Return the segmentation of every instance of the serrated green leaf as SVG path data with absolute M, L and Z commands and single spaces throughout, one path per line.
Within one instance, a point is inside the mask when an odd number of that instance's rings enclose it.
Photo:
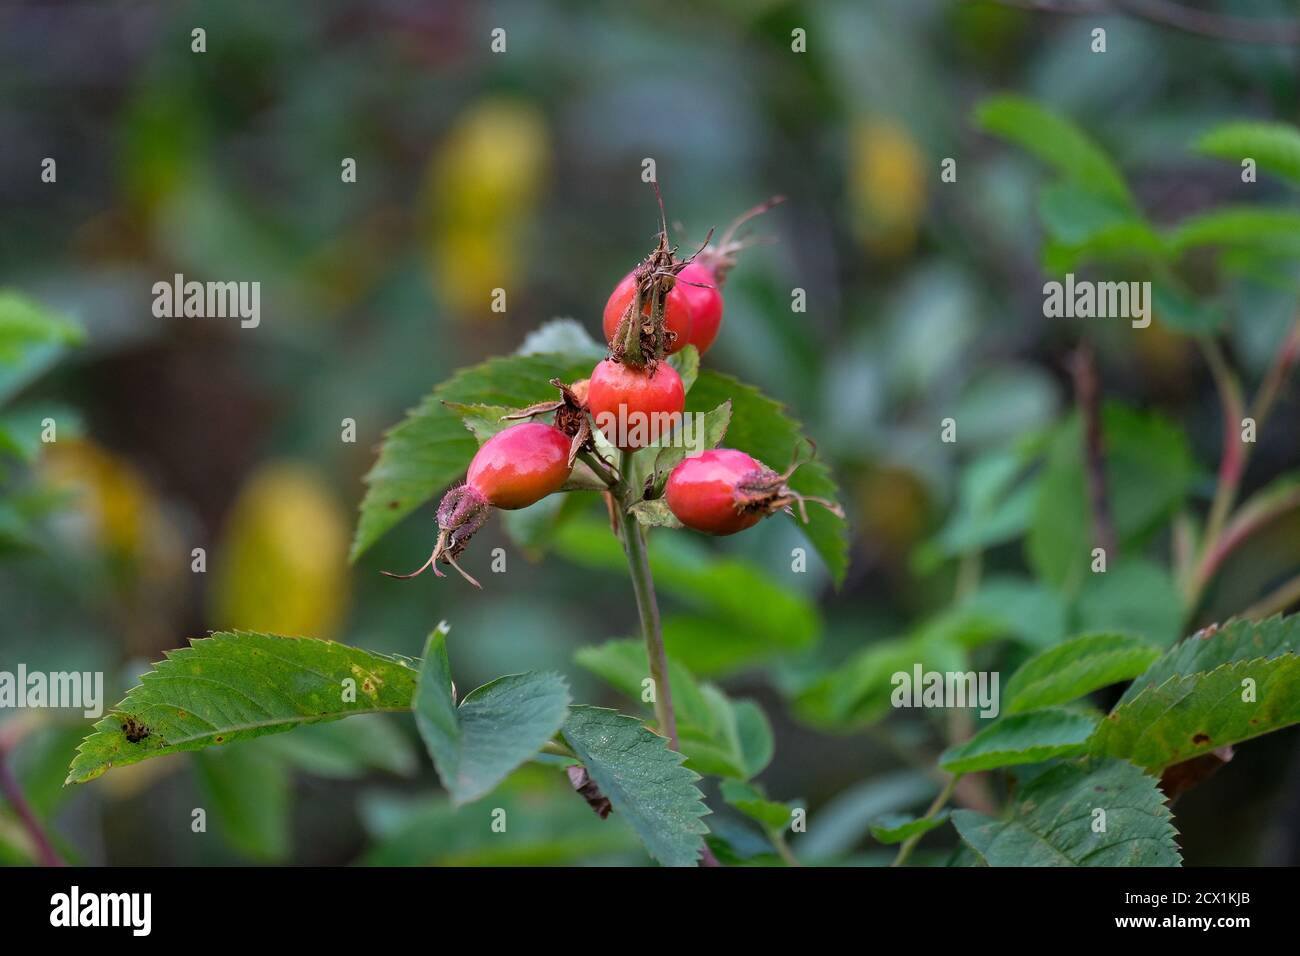
M 1172 677 L 1157 686 L 1147 686 L 1131 699 L 1119 704 L 1098 726 L 1090 747 L 1097 754 L 1119 757 L 1157 772 L 1165 767 L 1300 722 L 1300 655 L 1285 654 L 1267 659 L 1241 660 L 1225 664 L 1211 671 Z
M 570 700 L 566 682 L 558 673 L 530 673 L 501 677 L 472 691 L 456 707 L 446 649 L 444 629 L 434 630 L 427 642 L 414 704 L 417 726 L 434 761 L 435 768 L 454 805 L 470 802 L 490 792 L 519 766 L 536 755 L 542 746 L 553 738 L 565 720 Z
M 1165 684 L 1170 678 L 1211 671 L 1225 664 L 1261 659 L 1270 659 L 1286 654 L 1300 653 L 1300 614 L 1285 617 L 1275 616 L 1261 621 L 1235 620 L 1223 626 L 1193 635 L 1168 650 L 1135 680 L 1120 699 L 1119 706 L 1128 703 L 1145 689 Z
M 646 729 L 639 721 L 600 707 L 573 706 L 561 734 L 618 815 L 630 825 L 652 856 L 665 866 L 697 866 L 707 828 L 701 818 L 709 812 L 695 783 L 700 776 L 683 766 L 684 756 L 670 749 L 667 740 Z
M 1040 762 L 1044 760 L 1083 753 L 1097 722 L 1093 717 L 1075 712 L 1055 709 L 1045 709 L 1009 715 L 986 727 L 969 740 L 946 750 L 939 758 L 939 766 L 950 773 L 967 773 L 1007 766 Z
M 922 835 L 946 823 L 950 814 L 949 809 L 943 809 L 931 817 L 915 817 L 909 814 L 897 813 L 886 814 L 872 822 L 870 829 L 874 838 L 883 844 L 890 845 L 901 843 L 914 836 Z
M 418 507 L 426 503 L 464 473 L 479 444 L 445 402 L 519 409 L 557 396 L 549 381 L 552 377 L 570 381 L 589 376 L 592 362 L 552 354 L 502 357 L 459 371 L 437 388 L 385 435 L 378 459 L 364 479 L 367 486 L 351 551 L 353 562 L 380 537 Z
M 1132 208 L 1132 200 L 1127 186 L 1118 169 L 1101 148 L 1070 120 L 1027 98 L 1011 95 L 988 97 L 975 110 L 975 122 L 988 132 L 1016 144 L 1066 176 L 1127 208 Z
M 1238 165 L 1246 158 L 1254 159 L 1260 169 L 1279 176 L 1295 184 L 1300 184 L 1300 131 L 1290 124 L 1262 122 L 1232 122 L 1209 130 L 1196 141 L 1193 148 L 1202 153 L 1224 159 Z
M 751 784 L 733 780 L 724 780 L 719 789 L 725 801 L 742 813 L 761 824 L 768 831 L 784 832 L 792 822 L 793 807 L 785 803 L 768 799 L 759 788 Z
M 1136 677 L 1159 656 L 1159 650 L 1145 641 L 1124 634 L 1096 634 L 1080 636 L 1032 656 L 1013 674 L 1003 691 L 1004 713 L 1011 714 L 1067 703 L 1103 687 Z
M 1112 760 L 1092 765 L 1065 763 L 1048 769 L 1022 787 L 1009 819 L 997 820 L 971 810 L 954 810 L 951 819 L 962 838 L 988 866 L 1180 866 L 1182 861 L 1175 841 L 1177 834 L 1156 780 L 1125 761 Z M 1098 810 L 1105 811 L 1105 829 L 1097 828 Z
M 288 731 L 299 726 L 364 713 L 410 710 L 418 674 L 412 662 L 327 641 L 246 632 L 218 632 L 207 638 L 193 640 L 190 647 L 169 651 L 111 713 L 94 725 L 94 732 L 83 741 L 71 766 L 67 782 L 81 783 L 99 776 L 113 766 L 122 766 L 152 757 Z M 128 716 L 133 722 L 134 743 L 127 736 Z M 355 700 L 343 700 L 354 691 Z
M 673 699 L 681 748 L 689 767 L 700 773 L 748 780 L 763 770 L 772 759 L 774 746 L 770 725 L 759 706 L 750 700 L 733 701 L 713 685 L 699 683 L 678 660 L 669 658 L 669 682 Z M 574 657 L 580 665 L 596 674 L 633 700 L 641 701 L 649 670 L 645 647 L 641 640 L 610 640 L 600 645 L 581 648 Z
M 686 411 L 707 412 L 730 400 L 732 412 L 726 435 L 727 447 L 742 450 L 777 471 L 783 471 L 793 458 L 797 447 L 805 441 L 800 424 L 788 416 L 783 405 L 765 396 L 755 388 L 710 369 L 703 369 L 687 400 Z M 797 525 L 825 562 L 836 585 L 842 582 L 848 566 L 848 524 L 820 506 L 810 504 L 808 525 L 795 519 Z M 820 459 L 801 465 L 789 481 L 790 488 L 803 494 L 838 500 L 839 492 L 828 467 Z

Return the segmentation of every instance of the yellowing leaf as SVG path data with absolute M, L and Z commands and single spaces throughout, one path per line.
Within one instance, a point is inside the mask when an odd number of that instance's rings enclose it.
M 301 464 L 278 462 L 263 467 L 251 477 L 236 500 L 211 559 L 215 576 L 211 604 L 213 623 L 219 627 L 328 638 L 338 635 L 348 602 L 347 549 L 347 522 L 339 505 L 316 472 Z
M 550 161 L 550 141 L 544 119 L 534 107 L 523 102 L 490 98 L 474 105 L 458 119 L 430 159 L 424 193 L 425 233 L 431 282 L 441 301 L 457 314 L 490 317 L 498 314 L 490 310 L 492 289 L 512 287 L 522 265 L 522 238 L 530 225 Z
M 927 201 L 926 178 L 926 159 L 906 128 L 893 120 L 866 120 L 858 123 L 851 133 L 848 187 L 858 231 L 872 252 L 890 257 L 904 255 L 914 244 Z

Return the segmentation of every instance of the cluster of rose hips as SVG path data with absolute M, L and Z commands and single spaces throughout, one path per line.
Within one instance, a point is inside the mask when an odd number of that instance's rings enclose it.
M 679 424 L 686 404 L 682 377 L 664 357 L 692 344 L 701 356 L 711 347 L 720 329 L 723 311 L 722 285 L 745 242 L 736 238 L 737 227 L 781 200 L 778 196 L 740 216 L 715 245 L 708 242 L 690 259 L 681 260 L 669 245 L 665 220 L 656 248 L 616 286 L 604 309 L 603 328 L 611 352 L 593 368 L 590 377 L 570 385 L 552 379 L 562 397 L 522 409 L 505 418 L 528 419 L 553 413 L 553 425 L 529 420 L 504 428 L 484 442 L 470 463 L 465 482 L 449 490 L 437 508 L 438 540 L 428 560 L 413 573 L 391 577 L 411 578 L 430 568 L 440 577 L 439 562 L 451 566 L 478 588 L 479 583 L 459 566 L 457 559 L 493 509 L 521 509 L 565 488 L 579 459 L 612 489 L 619 487 L 619 468 L 600 454 L 592 429 L 593 421 L 611 444 L 626 455 L 653 444 Z M 797 506 L 806 523 L 805 500 L 814 500 L 841 516 L 838 504 L 797 494 L 786 484 L 799 462 L 780 474 L 738 449 L 717 448 L 684 458 L 675 466 L 662 489 L 668 508 L 683 526 L 712 535 L 727 535 L 749 528 L 766 516 Z M 632 419 L 647 423 L 637 431 L 619 426 Z

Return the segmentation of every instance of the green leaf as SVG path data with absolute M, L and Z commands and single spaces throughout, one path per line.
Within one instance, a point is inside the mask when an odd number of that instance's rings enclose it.
M 958 611 L 991 619 L 1001 619 L 1005 624 L 1006 633 L 1026 645 L 1037 648 L 1051 647 L 1060 642 L 1067 633 L 1068 607 L 1059 592 L 1038 582 L 1018 576 L 999 575 L 988 578 L 976 592 L 958 606 Z
M 0 405 L 6 401 L 51 366 L 68 346 L 79 344 L 85 335 L 78 326 L 27 297 L 12 291 L 0 291 Z
M 1143 221 L 1129 220 L 1098 226 L 1084 238 L 1072 242 L 1051 237 L 1044 243 L 1041 258 L 1044 272 L 1050 275 L 1062 276 L 1083 266 L 1094 264 L 1113 264 L 1147 267 L 1160 264 L 1168 258 L 1169 250 L 1165 241 L 1157 231 Z
M 760 773 L 771 761 L 773 754 L 772 730 L 759 705 L 749 700 L 733 701 L 712 684 L 700 684 L 678 660 L 669 658 L 669 676 L 682 752 L 687 756 L 687 766 L 702 774 L 748 779 Z M 645 647 L 639 639 L 610 640 L 602 645 L 582 648 L 574 655 L 577 663 L 599 676 L 633 700 L 641 701 L 649 670 Z
M 651 533 L 647 551 L 660 598 L 669 598 L 693 611 L 689 616 L 669 614 L 663 618 L 664 636 L 670 658 L 679 659 L 697 673 L 717 673 L 812 645 L 820 633 L 820 618 L 810 600 L 749 563 L 734 559 L 719 559 L 694 536 Z M 611 572 L 626 586 L 626 563 L 622 548 L 605 523 L 577 518 L 556 529 L 552 549 L 578 566 Z
M 1127 204 L 1112 197 L 1098 192 L 1080 183 L 1069 180 L 1044 186 L 1039 193 L 1039 214 L 1049 235 L 1059 242 L 1074 245 L 1086 243 L 1094 236 L 1119 227 L 1142 228 L 1142 222 L 1134 218 L 1131 208 Z
M 542 355 L 547 356 L 563 355 L 575 360 L 589 357 L 591 365 L 604 358 L 608 347 L 594 339 L 580 323 L 571 318 L 556 318 L 529 332 L 515 354 L 522 356 Z
M 1242 660 L 1226 663 L 1212 671 L 1173 677 L 1156 686 L 1148 686 L 1131 699 L 1120 703 L 1099 725 L 1091 744 L 1094 753 L 1119 757 L 1153 771 L 1300 722 L 1300 655 L 1286 654 L 1268 659 Z
M 1111 402 L 1103 408 L 1102 423 L 1106 454 L 1106 471 L 1114 525 L 1123 550 L 1140 543 L 1182 505 L 1195 475 L 1195 467 L 1185 434 L 1177 426 L 1156 415 L 1141 413 Z M 1076 414 L 1065 423 L 1052 440 L 1026 544 L 1030 564 L 1042 580 L 1076 594 L 1088 572 L 1092 545 L 1091 517 L 1085 484 L 1080 422 Z
M 233 849 L 251 859 L 263 862 L 273 862 L 285 860 L 291 852 L 290 823 L 291 778 L 283 762 L 258 742 L 195 753 L 194 768 L 204 807 L 210 811 L 217 829 Z
M 1295 184 L 1300 184 L 1300 131 L 1290 124 L 1261 122 L 1232 122 L 1209 130 L 1195 142 L 1194 147 L 1198 152 L 1224 159 L 1238 166 L 1246 158 L 1254 159 L 1260 169 L 1279 176 Z
M 630 830 L 601 819 L 574 793 L 565 775 L 549 767 L 526 765 L 510 776 L 493 794 L 492 800 L 455 808 L 443 794 L 413 796 L 371 792 L 362 795 L 361 816 L 372 843 L 361 861 L 368 866 L 550 866 L 575 863 L 606 865 L 618 863 L 643 864 L 648 861 Z M 493 829 L 493 810 L 503 810 L 508 824 L 504 833 Z
M 1162 685 L 1174 677 L 1211 671 L 1223 665 L 1243 661 L 1275 658 L 1283 655 L 1300 653 L 1300 614 L 1285 617 L 1275 616 L 1261 621 L 1235 620 L 1223 626 L 1198 633 L 1181 642 L 1166 652 L 1137 678 L 1120 699 L 1119 706 L 1128 703 L 1146 689 Z
M 417 726 L 433 760 L 439 777 L 455 805 L 468 803 L 490 792 L 515 769 L 534 756 L 557 733 L 564 722 L 570 701 L 567 685 L 559 674 L 531 673 L 501 677 L 470 692 L 457 708 L 455 703 L 443 628 L 429 635 L 414 703 Z
M 1084 753 L 1088 739 L 1096 725 L 1095 717 L 1064 710 L 1046 709 L 1009 715 L 986 727 L 969 740 L 946 750 L 939 758 L 939 766 L 951 773 L 965 773 L 1027 763 L 1035 763 L 1052 758 Z
M 781 404 L 766 397 L 753 387 L 710 369 L 704 369 L 686 401 L 687 411 L 706 412 L 730 400 L 732 408 L 731 421 L 726 433 L 728 447 L 739 449 L 778 471 L 783 471 L 793 459 L 797 447 L 805 441 L 800 424 L 789 417 Z M 796 523 L 825 562 L 835 583 L 842 583 L 848 564 L 848 528 L 845 521 L 816 504 L 808 506 L 809 522 L 806 526 L 796 519 Z M 827 465 L 818 459 L 801 466 L 789 481 L 790 488 L 803 494 L 837 500 L 839 492 Z
M 1131 210 L 1133 204 L 1129 191 L 1120 172 L 1107 155 L 1073 122 L 1030 99 L 1012 95 L 1001 95 L 987 98 L 976 108 L 975 121 L 986 131 L 1018 145 L 1070 179 L 1090 188 L 1099 196 L 1106 197 Z
M 788 828 L 792 821 L 793 807 L 785 803 L 769 800 L 759 788 L 751 784 L 733 780 L 725 780 L 719 788 L 725 801 L 742 813 L 758 822 L 768 831 L 782 832 Z
M 695 345 L 686 345 L 682 349 L 668 357 L 668 362 L 678 373 L 682 380 L 684 390 L 688 395 L 697 380 L 700 367 L 700 355 Z
M 548 383 L 554 377 L 569 381 L 589 376 L 592 362 L 553 354 L 495 358 L 459 372 L 439 386 L 386 435 L 376 463 L 364 479 L 368 487 L 360 508 L 360 518 L 350 553 L 353 562 L 379 538 L 418 507 L 426 503 L 463 474 L 479 445 L 472 434 L 463 426 L 457 413 L 443 402 L 465 405 L 484 405 L 515 409 L 557 397 L 556 389 Z
M 931 544 L 937 553 L 950 557 L 1000 544 L 1020 536 L 1029 526 L 1037 493 L 1037 481 L 1025 478 L 1026 463 L 1023 456 L 1015 452 L 998 451 L 976 458 L 962 471 L 956 506 L 949 520 Z
M 1011 714 L 1067 703 L 1103 687 L 1136 677 L 1159 656 L 1159 651 L 1147 642 L 1122 634 L 1096 634 L 1081 636 L 1039 653 L 1024 662 L 1008 682 L 1003 692 L 1004 711 Z
M 890 845 L 901 843 L 914 836 L 922 835 L 947 823 L 950 812 L 947 808 L 928 818 L 911 816 L 910 814 L 894 813 L 884 815 L 873 822 L 870 829 L 874 838 L 883 844 Z
M 654 457 L 652 469 L 653 473 L 652 498 L 660 496 L 671 472 L 688 454 L 694 454 L 717 447 L 721 444 L 731 420 L 731 403 L 730 399 L 709 412 L 705 413 L 701 424 L 695 425 L 697 429 L 702 428 L 702 433 L 697 432 L 689 436 L 692 440 L 688 443 L 686 433 L 680 429 L 674 430 L 665 446 L 660 449 Z M 645 458 L 649 461 L 651 450 L 658 446 L 652 446 L 645 452 Z M 639 476 L 635 479 L 644 486 L 646 478 Z M 638 455 L 638 463 L 642 456 Z
M 1221 327 L 1226 319 L 1226 312 L 1218 302 L 1191 291 L 1185 284 L 1171 276 L 1165 275 L 1152 279 L 1152 309 L 1161 324 L 1186 334 L 1209 333 Z
M 520 422 L 503 420 L 505 416 L 516 410 L 497 405 L 475 404 L 445 401 L 444 405 L 458 416 L 480 445 L 503 430 Z
M 64 439 L 79 436 L 83 430 L 80 413 L 66 406 L 54 406 L 42 404 L 37 406 L 28 405 L 7 410 L 0 417 L 0 453 L 9 453 L 28 465 L 35 463 L 44 445 L 41 435 L 45 418 L 51 418 L 56 422 L 58 439 Z
M 315 776 L 332 779 L 358 779 L 377 769 L 402 776 L 413 776 L 419 767 L 418 757 L 408 735 L 399 730 L 389 718 L 381 714 L 359 716 L 345 721 L 306 725 L 291 733 L 266 738 L 261 745 L 266 752 L 275 754 L 292 767 Z
M 1167 240 L 1175 252 L 1180 254 L 1202 246 L 1233 247 L 1274 247 L 1282 251 L 1293 253 L 1300 249 L 1300 210 L 1251 206 L 1219 208 L 1187 217 L 1169 234 Z
M 582 763 L 593 781 L 610 801 L 616 814 L 626 820 L 654 858 L 666 866 L 697 866 L 707 828 L 701 818 L 709 812 L 695 783 L 700 777 L 683 765 L 684 756 L 670 749 L 667 740 L 646 729 L 639 721 L 602 708 L 574 705 L 560 733 Z
M 1119 632 L 1142 638 L 1161 648 L 1169 646 L 1180 636 L 1183 616 L 1183 596 L 1168 570 L 1164 566 L 1140 557 L 1123 557 L 1118 561 L 1110 561 L 1106 573 L 1090 574 L 1084 581 L 1075 609 L 1077 628 L 1092 632 Z
M 111 713 L 94 725 L 94 732 L 83 741 L 71 766 L 66 782 L 79 783 L 93 779 L 111 768 L 170 753 L 186 751 L 287 731 L 302 725 L 341 718 L 352 714 L 409 710 L 415 690 L 417 672 L 412 662 L 326 641 L 244 632 L 219 632 L 207 638 L 193 640 L 190 647 L 168 652 Z M 344 700 L 354 688 L 355 700 Z M 128 728 L 138 740 L 128 740 Z
M 816 812 L 813 825 L 808 832 L 797 837 L 795 844 L 800 858 L 821 861 L 833 859 L 849 853 L 868 831 L 870 824 L 884 814 L 923 804 L 935 795 L 938 787 L 931 778 L 921 773 L 908 770 L 881 774 L 851 786 L 838 794 Z
M 911 679 L 917 666 L 924 672 L 959 672 L 967 670 L 967 650 L 1004 635 L 1007 631 L 1006 623 L 997 615 L 980 610 L 957 609 L 925 623 L 905 637 L 879 641 L 865 648 L 801 691 L 795 701 L 795 712 L 804 721 L 829 730 L 848 731 L 871 725 L 892 711 L 891 700 L 900 686 L 894 677 L 901 673 Z
M 1091 767 L 1075 763 L 1060 764 L 1035 777 L 1023 787 L 1008 819 L 996 820 L 974 811 L 955 810 L 951 819 L 962 838 L 989 866 L 1179 866 L 1181 861 L 1171 816 L 1155 779 L 1124 761 L 1106 761 Z M 1105 812 L 1105 829 L 1098 832 L 1094 828 L 1099 809 Z

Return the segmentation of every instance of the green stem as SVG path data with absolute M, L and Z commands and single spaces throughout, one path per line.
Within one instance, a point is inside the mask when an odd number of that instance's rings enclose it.
M 951 797 L 962 774 L 954 774 L 940 793 L 935 798 L 922 819 L 929 820 L 942 809 Z M 891 866 L 898 867 L 904 865 L 911 855 L 914 848 L 924 834 L 917 834 L 903 842 Z
M 679 749 L 675 718 L 659 612 L 646 550 L 644 531 L 634 515 L 628 511 L 627 494 L 622 499 L 622 536 L 647 651 L 650 674 L 654 684 L 654 709 L 659 732 L 668 738 L 673 749 Z M 632 474 L 631 463 L 632 453 L 623 451 L 619 469 L 625 479 Z
M 1300 318 L 1289 331 L 1250 406 L 1246 408 L 1239 383 L 1216 342 L 1205 337 L 1198 340 L 1221 396 L 1224 415 L 1223 451 L 1216 490 L 1202 539 L 1198 558 L 1188 579 L 1186 613 L 1190 618 L 1194 615 L 1224 553 L 1223 537 L 1234 514 L 1241 483 L 1250 457 L 1251 445 L 1241 442 L 1239 431 L 1244 416 L 1254 420 L 1257 439 L 1300 353 Z
M 771 841 L 781 859 L 787 866 L 794 867 L 801 867 L 802 863 L 799 861 L 790 848 L 785 836 L 784 831 L 771 831 L 770 834 Z

